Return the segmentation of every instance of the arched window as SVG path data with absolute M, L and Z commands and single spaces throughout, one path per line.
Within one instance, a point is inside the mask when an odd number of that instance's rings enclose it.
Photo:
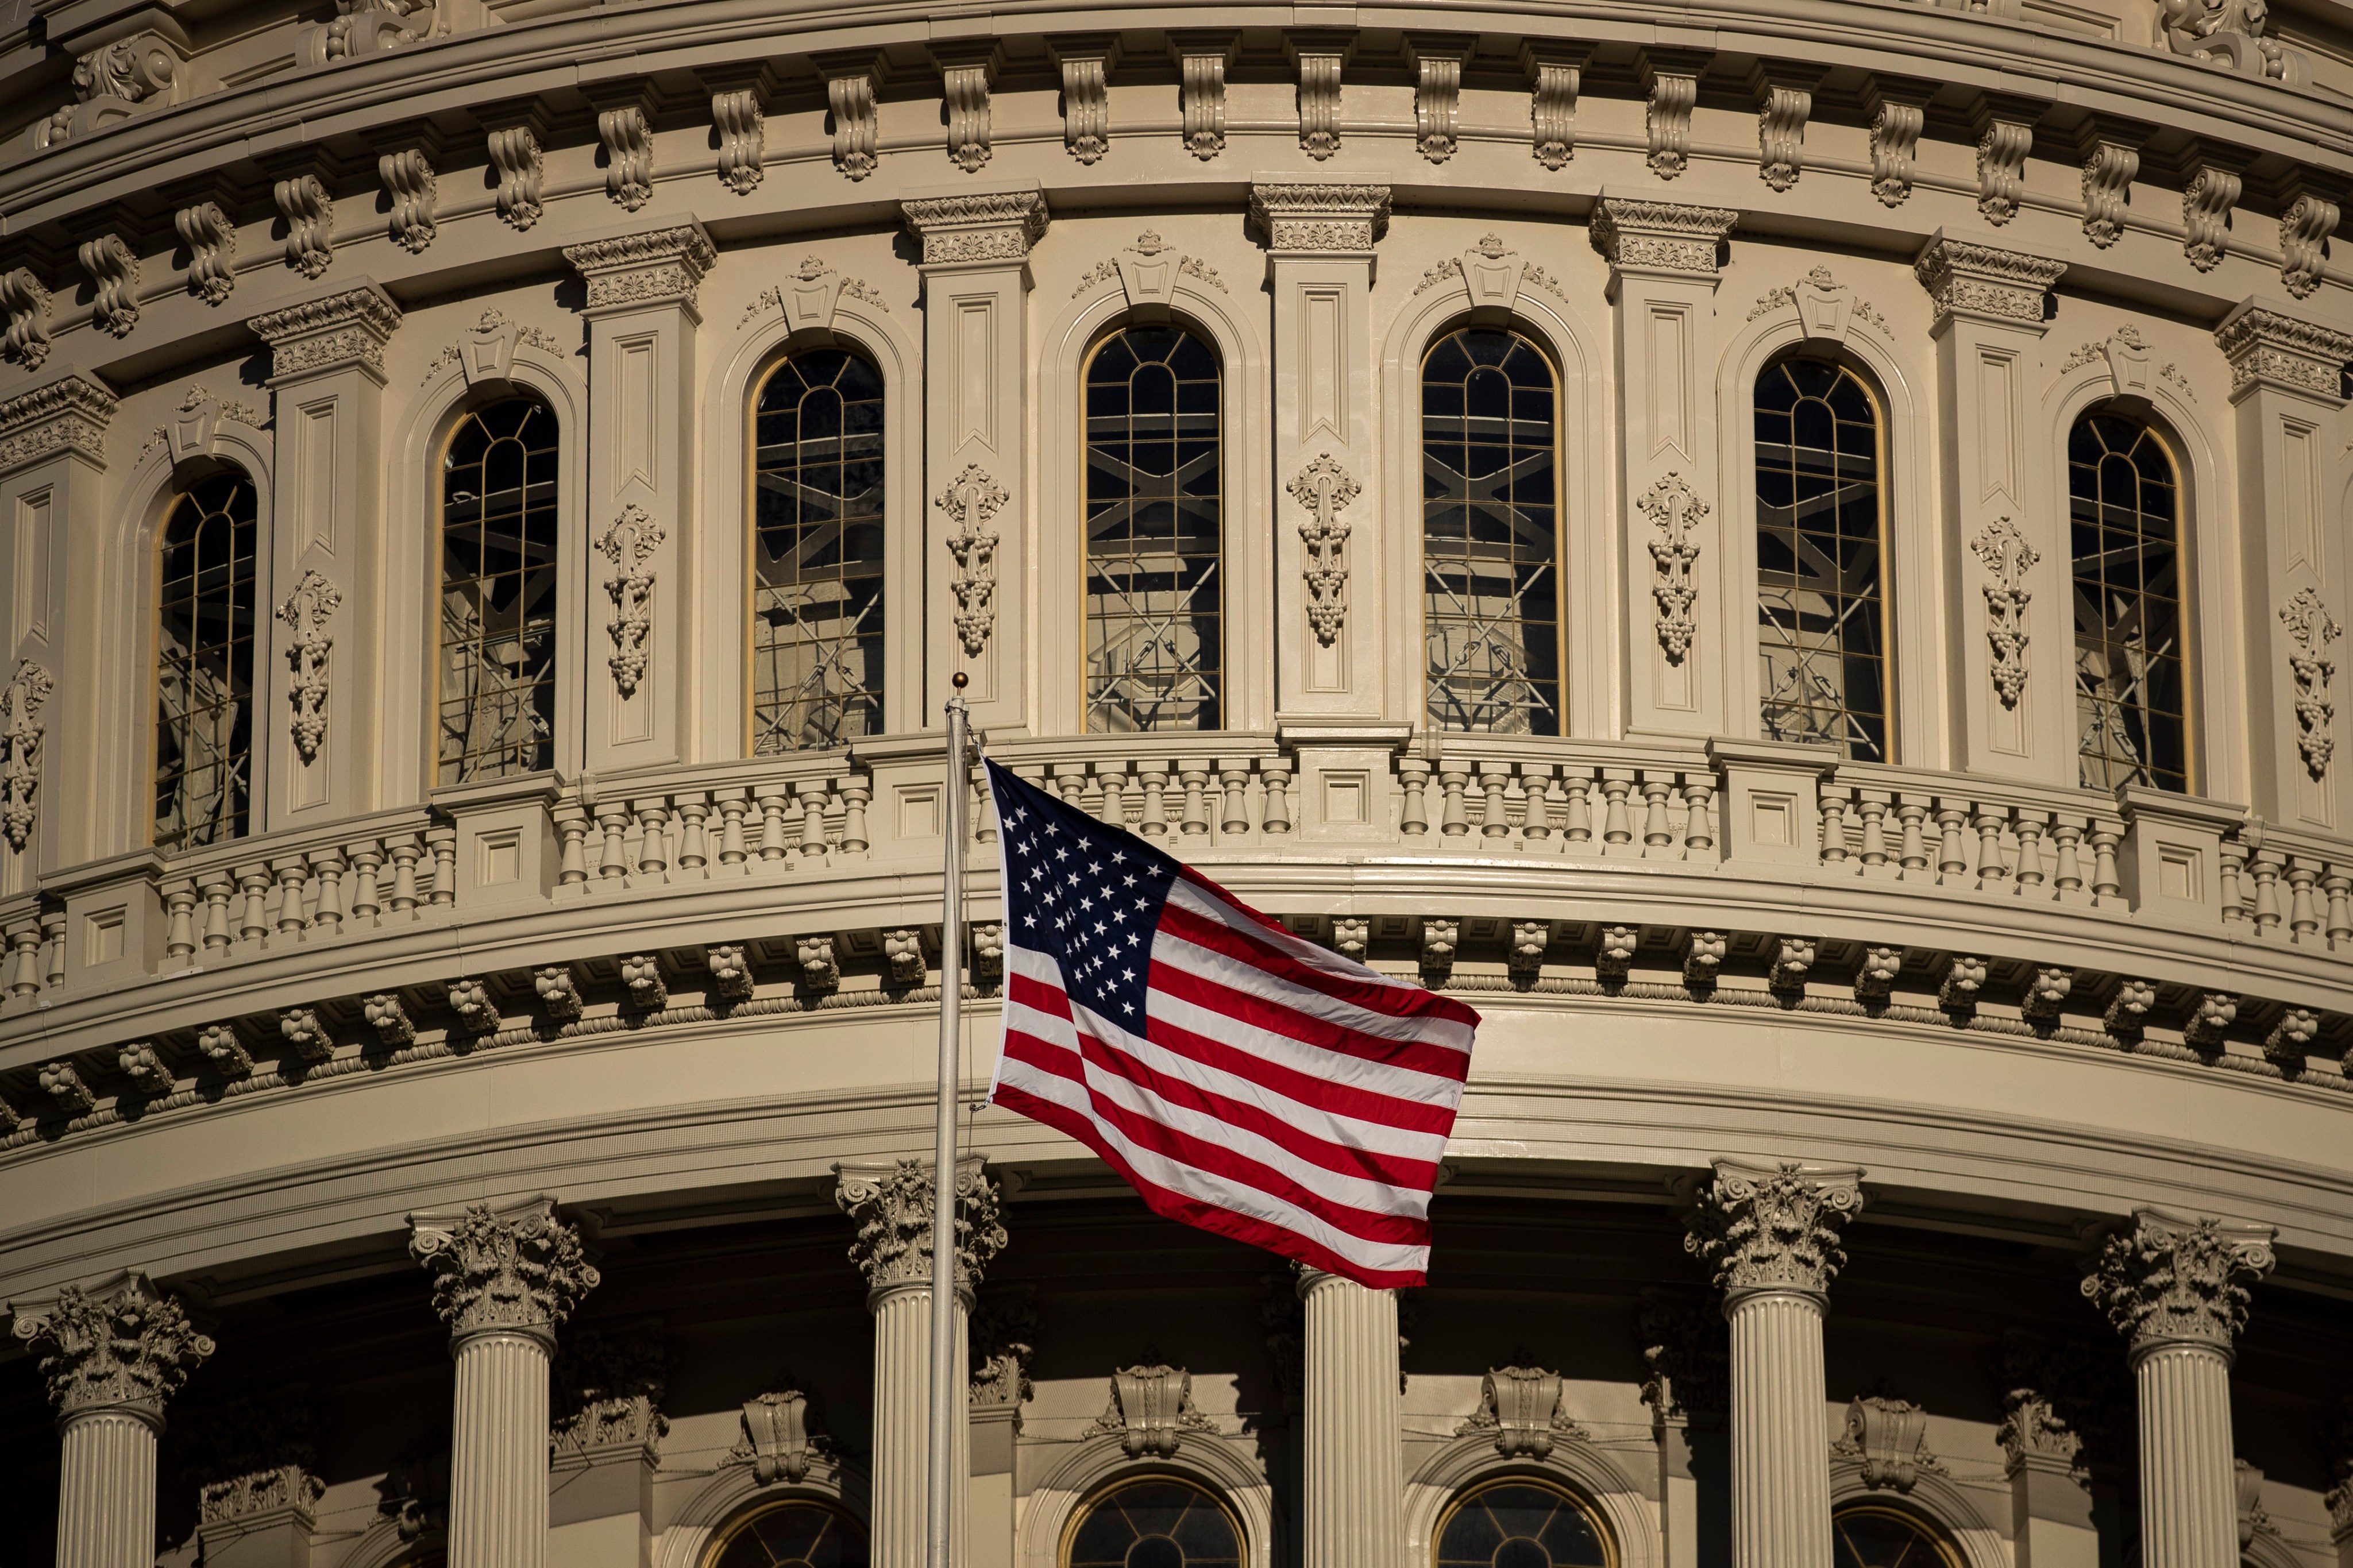
M 1423 612 L 1427 722 L 1432 729 L 1541 735 L 1562 734 L 1556 391 L 1552 366 L 1529 339 L 1508 330 L 1465 327 L 1432 342 L 1422 369 Z
M 2069 458 L 2079 773 L 2082 785 L 2105 791 L 2130 783 L 2179 792 L 2189 788 L 2185 717 L 2179 492 L 2175 464 L 2157 433 L 2139 422 L 2096 411 L 2079 418 L 2070 435 Z
M 754 482 L 752 591 L 752 750 L 755 755 L 833 746 L 882 731 L 884 665 L 884 425 L 882 377 L 868 359 L 842 349 L 818 349 L 794 355 L 779 363 L 762 384 L 754 411 Z
M 1096 350 L 1087 369 L 1086 580 L 1086 729 L 1097 731 L 1215 730 L 1222 724 L 1222 496 L 1219 364 L 1210 346 L 1181 327 L 1133 325 L 1111 334 Z
M 242 837 L 249 831 L 252 784 L 254 641 L 256 629 L 257 506 L 254 487 L 245 474 L 230 471 L 201 481 L 175 499 L 160 537 L 153 841 L 158 849 L 181 850 Z
M 855 1521 L 835 1507 L 808 1499 L 787 1499 L 748 1514 L 722 1533 L 703 1560 L 703 1568 L 869 1568 L 869 1550 L 865 1533 Z
M 1879 419 L 1874 398 L 1857 375 L 1835 364 L 1794 358 L 1770 366 L 1758 377 L 1756 398 L 1756 466 L 1762 724 L 1768 739 L 1829 742 L 1845 757 L 1875 763 L 1888 760 Z
M 1155 1477 L 1125 1481 L 1097 1496 L 1079 1510 L 1068 1533 L 1061 1568 L 1240 1568 L 1242 1557 L 1241 1534 L 1231 1515 L 1211 1493 L 1192 1482 L 1171 1477 Z
M 1609 1568 L 1614 1560 L 1607 1533 L 1590 1508 L 1566 1490 L 1534 1479 L 1514 1478 L 1490 1482 L 1459 1498 L 1450 1508 L 1436 1534 L 1434 1568 Z
M 464 416 L 448 441 L 443 460 L 438 784 L 452 784 L 549 770 L 554 765 L 558 654 L 558 429 L 553 412 L 536 397 L 518 396 L 490 404 Z
M 1946 1538 L 1911 1512 L 1880 1505 L 1864 1503 L 1845 1505 L 1833 1511 L 1833 1568 L 1964 1568 L 1959 1553 Z

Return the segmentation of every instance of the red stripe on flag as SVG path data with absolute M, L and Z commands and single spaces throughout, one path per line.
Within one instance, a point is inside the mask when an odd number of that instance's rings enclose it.
M 1464 1052 L 1413 1040 L 1388 1039 L 1363 1033 L 1236 988 L 1155 956 L 1151 968 L 1151 987 L 1247 1025 L 1277 1033 L 1303 1045 L 1368 1062 L 1403 1068 L 1457 1084 L 1467 1079 L 1468 1058 Z M 1189 932 L 1176 931 L 1187 942 L 1195 940 Z
M 1264 957 L 1255 965 L 1321 992 L 1365 1006 L 1366 1010 L 1403 1017 L 1440 1018 L 1475 1029 L 1480 1015 L 1459 1000 L 1374 973 L 1370 978 L 1358 978 L 1305 963 L 1293 948 L 1310 946 L 1272 919 L 1248 906 L 1190 868 L 1179 865 L 1177 873 L 1189 887 L 1240 916 L 1241 922 L 1223 927 Z M 1316 957 L 1353 965 L 1353 962 L 1318 952 Z M 1199 919 L 1189 910 L 1181 911 L 1190 918 Z
M 1164 905 L 1159 926 L 1198 945 L 1297 986 L 1359 1008 L 1367 1013 L 1394 1018 L 1442 1020 L 1475 1028 L 1477 1016 L 1460 1003 L 1418 988 L 1387 985 L 1336 976 L 1301 963 L 1292 955 L 1226 922 L 1208 920 L 1171 900 Z

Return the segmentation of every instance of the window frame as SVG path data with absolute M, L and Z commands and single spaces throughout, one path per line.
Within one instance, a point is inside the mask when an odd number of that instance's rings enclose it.
M 1833 1565 L 1837 1556 L 1837 1531 L 1841 1519 L 1862 1513 L 1895 1519 L 1915 1530 L 1935 1551 L 1937 1560 L 1933 1568 L 1970 1568 L 1971 1559 L 1949 1525 L 1917 1507 L 1873 1495 L 1833 1500 L 1830 1512 Z
M 2072 443 L 2075 430 L 2088 420 L 2105 416 L 2129 423 L 2140 429 L 2141 439 L 2153 441 L 2170 470 L 2175 504 L 2173 547 L 2178 590 L 2175 596 L 2181 710 L 2182 798 L 2199 797 L 2206 785 L 2201 745 L 2199 616 L 2202 608 L 2195 561 L 2191 473 L 2179 434 L 2151 409 L 2127 413 L 2118 408 L 2114 398 L 2096 398 L 2075 410 L 2059 435 L 2061 526 L 2066 531 L 2068 755 L 2073 786 L 2105 794 L 2082 783 L 2083 756 L 2075 665 L 2073 509 Z M 2147 784 L 2128 786 L 2175 795 L 2163 785 Z
M 1236 1562 L 1240 1568 L 1250 1568 L 1254 1561 L 1253 1543 L 1240 1510 L 1219 1486 L 1201 1476 L 1176 1468 L 1150 1468 L 1124 1469 L 1103 1478 L 1088 1489 L 1070 1509 L 1063 1521 L 1052 1558 L 1053 1568 L 1070 1568 L 1071 1550 L 1077 1534 L 1099 1506 L 1124 1489 L 1144 1484 L 1173 1484 L 1187 1487 L 1206 1497 L 1224 1518 L 1237 1542 Z
M 1439 1568 L 1445 1532 L 1463 1508 L 1485 1493 L 1509 1486 L 1527 1487 L 1550 1492 L 1577 1510 L 1601 1546 L 1604 1568 L 1621 1568 L 1624 1553 L 1602 1507 L 1594 1500 L 1556 1475 L 1516 1468 L 1480 1472 L 1455 1489 L 1439 1510 L 1430 1531 L 1426 1568 Z
M 717 1568 L 728 1549 L 759 1519 L 797 1507 L 813 1507 L 854 1528 L 865 1543 L 869 1568 L 872 1568 L 872 1532 L 869 1523 L 835 1497 L 805 1491 L 788 1491 L 777 1496 L 755 1496 L 749 1505 L 736 1510 L 713 1529 L 694 1561 L 697 1568 Z
M 265 797 L 272 750 L 267 715 L 274 708 L 277 693 L 271 660 L 272 552 L 269 526 L 270 492 L 245 463 L 221 458 L 193 469 L 187 465 L 167 477 L 159 493 L 160 506 L 146 542 L 148 656 L 144 661 L 140 710 L 144 737 L 140 809 L 143 822 L 140 841 L 168 857 L 194 854 L 263 835 L 270 830 Z M 234 474 L 252 494 L 254 509 L 253 625 L 248 645 L 253 661 L 248 679 L 251 729 L 247 760 L 247 795 L 244 830 L 204 844 L 181 844 L 166 848 L 158 844 L 155 797 L 161 764 L 161 699 L 164 668 L 164 558 L 172 522 L 180 507 L 198 487 Z

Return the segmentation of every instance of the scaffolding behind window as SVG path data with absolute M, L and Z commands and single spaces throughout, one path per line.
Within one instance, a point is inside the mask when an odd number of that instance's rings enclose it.
M 1556 395 L 1552 368 L 1532 342 L 1515 331 L 1472 327 L 1453 332 L 1431 344 L 1422 371 L 1423 616 L 1427 721 L 1432 729 L 1541 735 L 1561 734 Z
M 161 850 L 183 850 L 242 837 L 248 833 L 252 787 L 253 692 L 258 507 L 253 485 L 243 474 L 231 471 L 201 482 L 176 499 L 161 534 L 153 842 Z
M 1180 327 L 1136 325 L 1113 333 L 1096 352 L 1087 372 L 1086 577 L 1086 730 L 1096 731 L 1217 730 L 1222 723 L 1222 511 L 1219 366 L 1209 346 Z
M 438 783 L 446 785 L 547 770 L 554 766 L 558 639 L 558 428 L 553 413 L 536 398 L 516 397 L 491 404 L 467 416 L 449 439 L 443 464 Z
M 754 412 L 754 487 L 753 603 L 753 750 L 756 755 L 832 746 L 881 731 L 884 670 L 884 426 L 882 378 L 868 360 L 846 351 L 824 348 L 795 355 L 778 365 L 763 385 Z
M 1847 759 L 1887 761 L 1879 416 L 1872 395 L 1852 373 L 1833 364 L 1799 358 L 1770 366 L 1758 379 L 1756 400 L 1757 521 L 1763 730 L 1768 739 L 1831 742 Z
M 2130 783 L 2181 793 L 2188 789 L 2177 486 L 2174 467 L 2159 438 L 2144 425 L 2111 415 L 2088 414 L 2071 431 L 2069 458 L 2079 772 L 2082 785 L 2105 791 Z

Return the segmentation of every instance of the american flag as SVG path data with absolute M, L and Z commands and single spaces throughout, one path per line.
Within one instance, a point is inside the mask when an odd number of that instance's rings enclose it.
M 1140 837 L 1089 817 L 991 762 L 1006 917 L 1004 1037 L 991 1100 L 1063 1132 L 1099 1153 L 1157 1213 L 1380 1289 L 1422 1284 L 1430 1249 L 1429 1201 L 1468 1070 L 1478 1015 L 1461 1003 L 1388 976 L 1295 937 Z

